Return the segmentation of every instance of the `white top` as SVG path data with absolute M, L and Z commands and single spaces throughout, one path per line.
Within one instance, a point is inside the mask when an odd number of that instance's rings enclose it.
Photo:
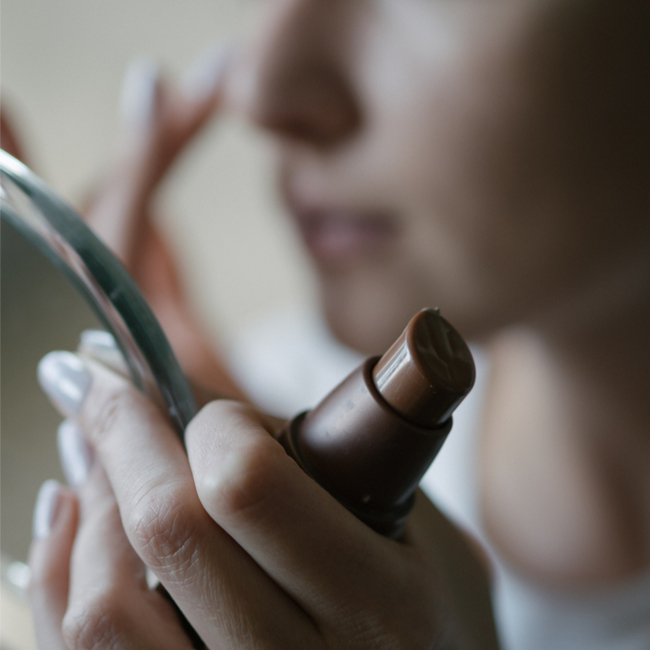
M 478 487 L 476 477 L 478 427 L 486 390 L 487 360 L 480 350 L 473 349 L 477 366 L 477 382 L 472 392 L 455 413 L 453 430 L 422 482 L 423 488 L 447 516 L 482 542 L 492 557 L 495 577 L 494 594 L 495 618 L 504 650 L 650 650 L 650 570 L 624 583 L 603 589 L 567 591 L 546 589 L 524 579 L 506 565 L 491 547 L 481 526 L 478 503 Z M 274 314 L 244 333 L 231 352 L 233 373 L 260 407 L 279 415 L 288 417 L 314 405 L 362 361 L 362 357 L 334 341 L 316 314 L 303 309 L 288 309 Z

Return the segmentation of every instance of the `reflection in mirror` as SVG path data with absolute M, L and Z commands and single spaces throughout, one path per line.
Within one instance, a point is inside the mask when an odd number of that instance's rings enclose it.
M 81 330 L 101 327 L 91 310 L 70 284 L 34 246 L 3 221 L 1 232 L 1 286 L 2 296 L 1 329 L 2 450 L 1 461 L 1 505 L 3 521 L 0 540 L 3 556 L 25 562 L 31 537 L 32 507 L 41 484 L 48 478 L 63 480 L 56 447 L 56 430 L 61 418 L 50 404 L 38 385 L 36 377 L 36 366 L 42 356 L 54 349 L 76 349 Z

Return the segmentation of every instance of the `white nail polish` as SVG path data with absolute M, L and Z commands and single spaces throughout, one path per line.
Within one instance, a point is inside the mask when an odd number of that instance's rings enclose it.
M 81 333 L 80 338 L 81 345 L 91 348 L 107 350 L 117 350 L 117 345 L 114 336 L 105 330 L 86 330 Z
M 81 487 L 87 479 L 94 460 L 94 454 L 92 449 L 85 440 L 79 426 L 73 420 L 65 420 L 59 427 L 57 433 L 57 443 L 62 467 L 68 483 L 73 488 Z
M 50 398 L 64 414 L 69 416 L 77 414 L 80 410 L 91 386 L 92 378 L 84 363 L 75 355 L 69 352 L 51 352 L 40 361 L 37 374 L 40 385 Z
M 158 65 L 150 59 L 142 58 L 133 61 L 129 66 L 125 74 L 120 101 L 120 115 L 127 128 L 137 131 L 145 129 L 152 123 L 157 108 L 158 98 L 158 89 L 160 74 Z
M 104 365 L 125 377 L 129 377 L 129 371 L 128 366 L 120 350 L 117 345 L 114 337 L 108 332 L 100 330 L 85 330 L 81 335 L 78 351 L 83 354 L 93 358 L 100 362 Z
M 180 89 L 185 98 L 191 101 L 198 102 L 204 101 L 214 94 L 222 82 L 229 58 L 232 50 L 221 43 L 210 48 L 199 56 L 186 70 L 182 76 L 180 83 Z
M 45 539 L 50 535 L 56 516 L 60 498 L 60 492 L 61 486 L 56 480 L 47 480 L 41 487 L 38 494 L 33 519 L 33 535 L 34 539 L 39 540 Z

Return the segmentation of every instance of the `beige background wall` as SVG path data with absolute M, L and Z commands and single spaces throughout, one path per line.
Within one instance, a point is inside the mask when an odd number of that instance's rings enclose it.
M 159 62 L 169 77 L 178 78 L 187 65 L 217 41 L 234 42 L 246 32 L 257 3 L 240 0 L 38 0 L 1 0 L 1 97 L 18 127 L 34 170 L 69 201 L 76 205 L 102 173 L 110 159 L 118 131 L 118 103 L 124 70 L 133 58 L 146 55 Z M 280 305 L 312 301 L 310 276 L 291 230 L 275 201 L 264 139 L 234 117 L 214 122 L 204 139 L 183 160 L 161 198 L 161 217 L 181 260 L 189 290 L 214 339 L 227 345 L 241 329 Z M 88 318 L 69 295 L 58 294 L 57 282 L 41 270 L 19 270 L 20 284 L 6 285 L 17 277 L 8 266 L 17 257 L 27 264 L 27 258 L 8 236 L 3 243 L 3 254 L 2 364 L 2 551 L 24 560 L 36 490 L 44 478 L 60 478 L 54 433 L 58 419 L 36 386 L 34 366 L 39 355 L 53 347 L 71 347 Z M 10 595 L 3 580 L 2 649 L 32 648 L 27 623 L 20 613 L 21 599 Z

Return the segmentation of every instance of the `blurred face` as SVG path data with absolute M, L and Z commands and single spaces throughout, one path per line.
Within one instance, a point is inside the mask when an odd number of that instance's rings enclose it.
M 257 39 L 243 55 L 232 76 L 232 99 L 277 142 L 278 170 L 282 194 L 318 270 L 325 313 L 332 328 L 344 341 L 366 352 L 379 352 L 391 342 L 414 312 L 425 306 L 438 307 L 467 337 L 482 337 L 509 323 L 538 318 L 594 289 L 600 278 L 621 274 L 632 259 L 650 259 L 648 228 L 648 84 L 650 28 L 645 3 L 586 0 L 267 0 Z

